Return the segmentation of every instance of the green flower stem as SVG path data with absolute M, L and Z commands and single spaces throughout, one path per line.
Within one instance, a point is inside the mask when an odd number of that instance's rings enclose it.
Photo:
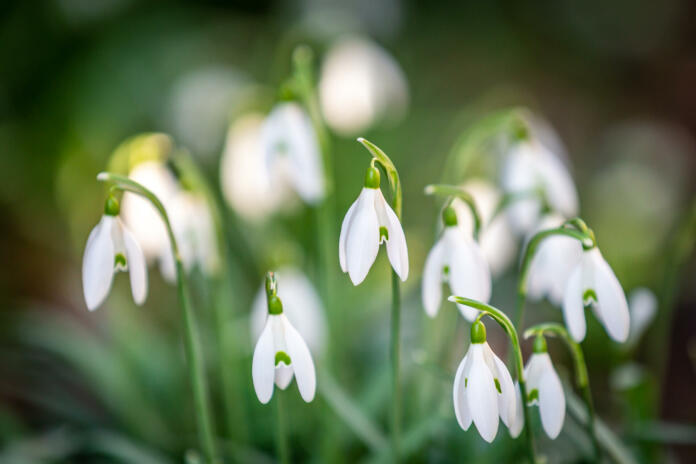
M 289 447 L 288 442 L 285 411 L 285 402 L 283 396 L 283 391 L 277 388 L 276 395 L 276 443 L 279 460 L 282 464 L 289 464 L 290 462 Z
M 153 205 L 160 215 L 166 227 L 176 266 L 178 295 L 180 300 L 184 330 L 185 349 L 188 362 L 190 380 L 194 397 L 194 405 L 197 417 L 197 422 L 202 450 L 207 463 L 214 463 L 218 462 L 207 381 L 205 374 L 200 337 L 194 313 L 190 305 L 183 266 L 177 242 L 166 211 L 160 200 L 149 190 L 140 184 L 126 177 L 102 171 L 97 177 L 99 181 L 113 183 L 111 189 L 134 193 L 148 200 Z
M 525 339 L 539 334 L 555 336 L 563 340 L 567 346 L 573 358 L 575 370 L 576 384 L 582 395 L 583 400 L 587 409 L 589 419 L 586 425 L 593 444 L 595 462 L 601 461 L 601 450 L 597 436 L 596 425 L 596 415 L 592 398 L 587 367 L 581 346 L 570 335 L 564 326 L 557 323 L 546 323 L 534 326 L 526 330 L 524 334 Z
M 594 244 L 593 238 L 586 233 L 573 229 L 561 227 L 541 231 L 535 234 L 529 241 L 526 247 L 518 279 L 516 304 L 515 309 L 515 326 L 521 328 L 523 323 L 524 310 L 527 294 L 527 286 L 529 270 L 534 256 L 543 240 L 549 237 L 557 235 L 567 236 L 579 240 L 584 248 L 591 247 L 590 243 Z
M 487 304 L 471 299 L 458 296 L 451 296 L 447 299 L 453 302 L 471 307 L 482 312 L 477 319 L 478 320 L 485 314 L 490 316 L 504 329 L 510 340 L 515 359 L 515 364 L 521 396 L 523 399 L 523 406 L 524 426 L 527 445 L 528 458 L 532 464 L 538 463 L 536 456 L 533 432 L 529 415 L 529 407 L 526 401 L 527 396 L 526 385 L 526 380 L 524 377 L 524 361 L 516 329 L 510 320 L 503 312 L 496 308 Z
M 400 363 L 400 329 L 401 309 L 400 286 L 399 277 L 393 269 L 391 278 L 392 284 L 391 327 L 390 348 L 392 383 L 391 437 L 393 462 L 399 462 L 399 457 L 400 412 L 401 404 Z M 373 156 L 372 165 L 377 161 L 386 172 L 392 192 L 392 206 L 400 222 L 402 217 L 402 190 L 398 172 L 392 160 L 378 147 L 364 138 L 357 139 Z
M 478 240 L 481 227 L 481 216 L 476 205 L 476 203 L 472 195 L 465 190 L 464 188 L 457 186 L 438 184 L 432 184 L 425 187 L 425 194 L 430 195 L 435 194 L 440 195 L 444 195 L 461 199 L 469 208 L 473 217 L 474 223 L 474 229 L 473 234 L 475 240 Z M 452 203 L 449 200 L 447 204 Z

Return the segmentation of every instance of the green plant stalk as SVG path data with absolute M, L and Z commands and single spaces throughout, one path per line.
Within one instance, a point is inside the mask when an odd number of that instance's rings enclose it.
M 290 462 L 289 447 L 287 433 L 285 410 L 285 403 L 282 390 L 278 389 L 276 393 L 276 443 L 279 460 L 282 464 L 289 464 Z
M 189 301 L 183 266 L 177 242 L 166 211 L 160 200 L 149 190 L 140 184 L 126 177 L 105 172 L 101 172 L 96 178 L 100 181 L 113 183 L 111 189 L 134 193 L 141 196 L 150 201 L 160 215 L 166 227 L 172 251 L 175 261 L 177 276 L 177 289 L 180 302 L 184 334 L 185 349 L 189 370 L 189 376 L 194 397 L 194 403 L 201 447 L 207 463 L 217 463 L 217 456 L 208 388 L 205 374 L 202 350 L 199 333 L 194 314 Z
M 399 462 L 399 443 L 401 411 L 400 358 L 401 345 L 400 338 L 400 327 L 401 309 L 399 277 L 393 269 L 392 272 L 391 280 L 392 290 L 391 325 L 390 347 L 392 370 L 392 385 L 393 391 L 392 395 L 391 428 L 392 450 L 394 462 Z
M 546 323 L 534 326 L 525 331 L 524 335 L 525 339 L 538 334 L 546 334 L 561 338 L 567 346 L 570 352 L 574 362 L 576 385 L 581 392 L 582 398 L 587 410 L 589 419 L 586 424 L 588 434 L 590 437 L 593 445 L 595 462 L 601 461 L 601 450 L 597 435 L 596 426 L 596 415 L 591 393 L 588 371 L 581 345 L 572 339 L 565 327 L 557 323 Z
M 471 299 L 458 296 L 451 296 L 447 299 L 453 302 L 471 307 L 482 312 L 479 316 L 477 320 L 481 318 L 485 313 L 491 316 L 504 330 L 510 339 L 515 359 L 515 364 L 521 396 L 523 399 L 523 409 L 524 425 L 528 456 L 528 458 L 532 464 L 536 464 L 537 462 L 533 432 L 529 415 L 529 406 L 526 401 L 527 396 L 526 383 L 524 376 L 524 361 L 516 329 L 510 320 L 503 312 L 496 308 L 487 304 Z
M 474 232 L 473 230 L 474 239 L 478 241 L 482 221 L 481 220 L 481 216 L 476 205 L 474 198 L 463 187 L 439 184 L 432 184 L 425 187 L 425 194 L 428 195 L 434 194 L 451 196 L 452 200 L 455 197 L 461 199 L 469 208 L 473 217 L 474 223 Z M 451 203 L 450 199 L 447 204 Z

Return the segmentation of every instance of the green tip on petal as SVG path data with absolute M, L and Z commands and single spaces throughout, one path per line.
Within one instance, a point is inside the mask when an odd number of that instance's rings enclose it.
M 547 351 L 547 344 L 544 336 L 540 334 L 538 335 L 537 335 L 534 341 L 533 348 L 533 352 L 536 353 L 546 353 Z
M 106 200 L 104 210 L 104 214 L 111 216 L 115 216 L 119 215 L 120 211 L 120 205 L 118 201 L 114 195 L 109 195 Z
M 456 226 L 458 222 L 455 209 L 451 206 L 447 206 L 443 211 L 442 216 L 445 226 Z
M 528 395 L 528 402 L 530 402 L 530 403 L 536 400 L 538 400 L 539 396 L 539 392 L 538 389 L 533 389 Z
M 269 314 L 274 315 L 278 315 L 283 313 L 283 308 L 281 300 L 275 294 L 268 297 L 268 310 Z
M 288 367 L 291 363 L 291 359 L 287 353 L 283 351 L 277 351 L 275 355 L 275 363 L 276 367 L 281 362 L 287 365 Z
M 583 294 L 583 303 L 585 307 L 587 307 L 594 303 L 598 302 L 598 298 L 596 292 L 592 289 L 587 289 Z
M 518 121 L 512 129 L 512 135 L 515 140 L 521 141 L 525 141 L 529 139 L 529 131 L 526 125 L 523 121 Z
M 379 170 L 376 166 L 371 165 L 366 172 L 364 184 L 365 188 L 378 189 L 380 185 L 380 175 Z
M 472 324 L 471 329 L 471 343 L 478 344 L 486 342 L 486 328 L 482 321 L 477 321 Z

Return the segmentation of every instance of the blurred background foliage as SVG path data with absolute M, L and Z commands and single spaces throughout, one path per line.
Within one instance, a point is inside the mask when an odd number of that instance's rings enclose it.
M 254 1 L 150 2 L 131 0 L 46 0 L 33 2 L 5 1 L 0 6 L 0 257 L 0 462 L 180 462 L 186 451 L 196 446 L 194 422 L 184 365 L 175 291 L 151 268 L 149 297 L 143 308 L 133 306 L 125 279 L 118 278 L 108 303 L 96 313 L 86 312 L 79 275 L 84 244 L 103 207 L 103 187 L 94 180 L 122 140 L 142 132 L 163 131 L 188 150 L 207 177 L 223 209 L 230 252 L 229 304 L 235 342 L 234 419 L 225 422 L 217 361 L 211 295 L 200 272 L 192 275 L 194 302 L 207 334 L 204 339 L 220 434 L 229 461 L 273 462 L 273 406 L 260 406 L 251 388 L 248 310 L 266 269 L 292 263 L 317 281 L 314 210 L 300 205 L 259 224 L 245 220 L 225 205 L 220 188 L 220 161 L 229 125 L 251 109 L 267 112 L 291 70 L 291 52 L 298 43 L 310 44 L 320 62 L 334 42 L 347 34 L 369 37 L 389 52 L 403 70 L 408 90 L 401 117 L 385 119 L 360 133 L 379 144 L 398 165 L 404 188 L 404 223 L 413 271 L 403 290 L 406 447 L 413 462 L 514 461 L 522 454 L 503 431 L 492 447 L 458 428 L 451 409 L 451 380 L 468 340 L 462 319 L 448 306 L 435 322 L 424 317 L 420 301 L 420 271 L 434 237 L 439 204 L 422 194 L 424 185 L 441 180 L 446 159 L 461 132 L 489 110 L 524 104 L 551 121 L 565 143 L 580 195 L 582 215 L 595 230 L 603 251 L 627 292 L 640 285 L 654 290 L 661 305 L 656 322 L 631 352 L 612 343 L 593 320 L 584 343 L 598 411 L 642 462 L 692 462 L 696 457 L 696 371 L 696 291 L 693 254 L 680 261 L 675 281 L 669 274 L 677 229 L 689 213 L 696 188 L 696 6 L 687 0 L 643 1 L 442 2 L 384 1 Z M 383 255 L 369 279 L 356 288 L 336 269 L 327 277 L 335 293 L 329 315 L 340 315 L 343 349 L 325 379 L 319 362 L 320 396 L 308 406 L 289 394 L 293 457 L 300 462 L 385 462 L 383 424 L 389 395 L 387 361 L 389 277 Z M 331 134 L 336 189 L 335 204 L 339 220 L 360 189 L 368 158 L 353 137 L 336 132 Z M 579 462 L 588 444 L 579 426 L 570 419 L 556 442 L 540 439 L 539 446 L 552 462 Z M 515 269 L 495 281 L 493 303 L 505 309 L 513 306 Z M 529 324 L 561 317 L 548 303 L 528 309 Z M 569 360 L 553 341 L 550 346 L 562 377 L 570 378 Z M 491 329 L 491 344 L 504 350 L 504 335 Z M 367 437 L 359 437 L 345 419 L 352 416 Z M 442 356 L 436 365 L 428 360 L 433 350 Z

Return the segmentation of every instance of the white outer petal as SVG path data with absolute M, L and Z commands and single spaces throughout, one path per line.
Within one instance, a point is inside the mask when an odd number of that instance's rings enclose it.
M 141 248 L 130 230 L 119 221 L 119 225 L 122 229 L 124 244 L 126 253 L 126 257 L 132 292 L 134 300 L 137 305 L 142 305 L 147 297 L 148 285 L 147 266 L 144 254 Z
M 359 202 L 360 197 L 352 203 L 346 214 L 342 223 L 339 239 L 339 262 L 341 269 L 344 273 L 348 272 L 346 254 L 346 245 L 347 233 L 349 228 L 355 211 Z
M 469 350 L 469 356 L 472 356 L 472 363 L 466 389 L 467 389 L 467 402 L 474 423 L 482 438 L 488 442 L 492 442 L 497 433 L 499 412 L 498 409 L 497 392 L 495 385 L 493 376 L 484 359 L 483 348 L 483 344 L 473 344 Z
M 260 336 L 255 348 L 252 361 L 252 378 L 255 391 L 260 402 L 264 404 L 269 402 L 273 394 L 273 389 L 275 377 L 275 352 L 273 333 L 273 318 L 278 316 L 269 316 L 266 321 L 266 325 Z
M 435 244 L 427 256 L 423 273 L 422 288 L 422 300 L 425 311 L 428 316 L 433 317 L 437 314 L 442 298 L 442 286 L 444 262 L 445 246 L 443 239 L 439 239 Z
M 565 398 L 561 382 L 551 363 L 549 357 L 549 362 L 544 368 L 541 374 L 538 385 L 539 401 L 539 407 L 542 425 L 546 433 L 551 439 L 555 439 L 561 431 L 564 422 L 566 405 Z
M 409 271 L 408 253 L 406 241 L 402 226 L 396 214 L 391 207 L 385 200 L 381 191 L 379 189 L 375 197 L 375 209 L 377 212 L 380 225 L 386 227 L 389 235 L 386 244 L 388 257 L 392 266 L 403 282 L 407 279 Z
M 467 353 L 460 363 L 456 372 L 453 389 L 453 402 L 456 418 L 460 427 L 464 430 L 468 430 L 472 422 L 472 418 L 468 406 L 466 395 L 465 379 L 467 378 L 471 365 L 471 358 Z
M 445 260 L 449 265 L 449 283 L 451 291 L 456 295 L 486 302 L 490 299 L 491 285 L 491 279 L 490 272 L 478 246 L 474 241 L 464 236 L 458 227 L 447 227 L 443 235 L 446 244 L 446 253 Z M 461 305 L 457 305 L 464 317 L 471 321 L 478 315 L 478 310 Z
M 505 364 L 495 354 L 491 349 L 490 353 L 492 356 L 495 366 L 495 374 L 499 381 L 501 389 L 501 392 L 498 396 L 498 403 L 500 416 L 506 426 L 510 427 L 514 420 L 516 411 L 516 399 L 513 381 L 509 372 Z
M 584 312 L 583 291 L 583 264 L 581 260 L 578 264 L 568 279 L 565 294 L 563 300 L 563 312 L 566 325 L 571 335 L 575 341 L 580 342 L 585 338 L 586 330 L 586 324 Z
M 596 247 L 588 252 L 594 267 L 594 288 L 597 295 L 596 312 L 611 338 L 618 342 L 625 342 L 628 338 L 630 326 L 630 319 L 626 297 L 620 284 L 613 271 Z
M 524 425 L 524 418 L 523 407 L 525 407 L 522 400 L 519 384 L 516 380 L 514 384 L 515 394 L 515 412 L 513 420 L 509 427 L 509 433 L 512 438 L 517 438 L 519 435 Z
M 374 207 L 375 203 L 374 197 L 377 193 L 377 189 L 363 188 L 358 200 L 358 204 L 346 232 L 346 264 L 349 275 L 354 285 L 359 285 L 365 278 L 376 258 L 379 248 L 379 224 L 377 214 Z
M 654 293 L 647 288 L 642 287 L 633 289 L 629 295 L 630 329 L 629 339 L 632 343 L 636 343 L 647 328 L 654 318 L 658 307 L 658 302 Z
M 115 218 L 111 216 L 104 215 L 100 221 L 91 232 L 88 238 L 83 259 L 82 275 L 83 281 L 83 292 L 88 309 L 92 311 L 101 305 L 108 294 L 113 280 L 115 252 L 112 237 L 112 230 Z
M 538 159 L 536 164 L 539 175 L 542 179 L 548 202 L 555 210 L 559 211 L 567 217 L 572 217 L 578 214 L 578 195 L 572 178 L 567 168 L 562 161 L 540 143 L 535 144 Z
M 301 336 L 284 315 L 280 315 L 284 327 L 287 351 L 291 359 L 291 363 L 299 390 L 302 397 L 305 402 L 311 402 L 314 398 L 316 390 L 316 376 L 314 364 L 309 349 Z

